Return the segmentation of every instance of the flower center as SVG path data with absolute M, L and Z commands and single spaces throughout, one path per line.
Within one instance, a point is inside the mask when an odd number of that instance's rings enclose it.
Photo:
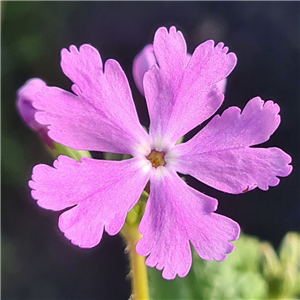
M 153 167 L 157 168 L 159 166 L 163 166 L 165 165 L 165 161 L 164 158 L 165 154 L 164 152 L 160 152 L 153 149 L 150 154 L 146 157 L 152 164 Z

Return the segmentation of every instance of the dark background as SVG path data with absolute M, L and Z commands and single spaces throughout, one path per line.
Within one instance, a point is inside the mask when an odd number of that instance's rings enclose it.
M 299 79 L 300 71 L 299 14 L 300 2 L 280 2 L 2 2 L 2 46 L 1 50 L 2 78 L 2 279 L 2 299 L 128 299 L 130 292 L 130 283 L 126 276 L 128 272 L 128 263 L 124 254 L 124 246 L 119 236 L 112 237 L 105 235 L 100 245 L 90 250 L 81 249 L 72 245 L 57 228 L 57 221 L 59 214 L 39 208 L 31 198 L 27 184 L 33 166 L 38 163 L 52 164 L 52 160 L 35 134 L 22 123 L 15 108 L 16 91 L 28 78 L 39 77 L 49 84 L 70 90 L 70 82 L 63 74 L 59 65 L 61 48 L 74 44 L 90 43 L 100 51 L 103 60 L 113 58 L 119 61 L 129 79 L 142 123 L 148 125 L 145 102 L 134 85 L 131 72 L 133 58 L 146 44 L 152 42 L 154 32 L 158 27 L 175 25 L 185 35 L 190 53 L 200 42 L 210 39 L 223 42 L 238 56 L 238 64 L 228 80 L 225 102 L 219 113 L 229 106 L 235 105 L 242 108 L 248 100 L 258 95 L 265 100 L 272 99 L 280 105 L 282 121 L 278 130 L 264 146 L 278 146 L 292 156 L 294 169 L 290 176 L 282 179 L 280 184 L 266 192 L 258 190 L 237 196 L 222 193 L 209 188 L 188 177 L 189 184 L 206 193 L 219 199 L 219 212 L 238 221 L 244 232 L 269 241 L 276 247 L 285 233 L 292 230 L 299 230 L 299 112 Z

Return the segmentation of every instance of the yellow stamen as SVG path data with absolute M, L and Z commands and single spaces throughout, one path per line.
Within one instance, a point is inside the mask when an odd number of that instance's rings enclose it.
M 157 168 L 159 166 L 164 166 L 165 164 L 164 157 L 165 153 L 164 152 L 160 152 L 155 150 L 152 150 L 150 154 L 146 157 L 152 164 L 153 167 Z

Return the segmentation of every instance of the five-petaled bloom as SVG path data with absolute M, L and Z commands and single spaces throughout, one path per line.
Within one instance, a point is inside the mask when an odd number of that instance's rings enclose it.
M 72 93 L 56 87 L 43 87 L 33 96 L 32 105 L 37 111 L 34 117 L 38 123 L 48 126 L 48 134 L 53 140 L 75 149 L 130 154 L 132 158 L 120 161 L 111 161 L 82 158 L 80 162 L 65 156 L 59 156 L 52 167 L 41 164 L 34 167 L 31 181 L 32 195 L 41 207 L 57 211 L 69 208 L 59 217 L 59 227 L 74 244 L 84 248 L 93 247 L 100 242 L 104 230 L 112 236 L 121 230 L 127 214 L 137 202 L 146 185 L 150 180 L 150 194 L 139 228 L 142 237 L 135 250 L 141 255 L 148 256 L 145 263 L 163 271 L 163 277 L 169 279 L 187 274 L 191 266 L 191 244 L 202 259 L 222 261 L 235 247 L 229 242 L 238 239 L 240 229 L 237 223 L 226 217 L 215 213 L 217 200 L 199 192 L 187 185 L 176 173 L 188 174 L 208 185 L 224 192 L 235 194 L 258 187 L 264 190 L 279 183 L 278 176 L 285 177 L 292 171 L 290 156 L 278 148 L 254 148 L 250 147 L 267 141 L 280 123 L 279 106 L 271 101 L 264 102 L 258 96 L 248 102 L 242 112 L 236 107 L 227 108 L 222 115 L 217 115 L 197 134 L 186 143 L 175 144 L 182 136 L 212 116 L 222 104 L 224 96 L 217 84 L 225 79 L 236 65 L 236 56 L 220 43 L 215 46 L 212 40 L 200 44 L 191 56 L 187 55 L 186 44 L 182 33 L 172 26 L 169 31 L 162 27 L 155 34 L 153 45 L 154 57 L 153 66 L 144 74 L 142 89 L 146 99 L 150 120 L 149 135 L 139 122 L 127 79 L 118 62 L 110 59 L 103 68 L 100 56 L 96 49 L 89 45 L 83 45 L 78 49 L 74 46 L 61 51 L 61 66 L 64 73 L 73 82 Z

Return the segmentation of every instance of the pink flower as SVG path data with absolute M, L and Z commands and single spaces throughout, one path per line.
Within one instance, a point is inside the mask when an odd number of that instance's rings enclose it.
M 136 85 L 141 94 L 144 95 L 143 80 L 144 75 L 153 65 L 157 63 L 156 60 L 154 53 L 153 46 L 152 44 L 147 44 L 142 50 L 135 58 L 133 62 L 133 75 L 135 82 Z
M 48 136 L 47 132 L 48 130 L 46 125 L 42 125 L 35 120 L 35 114 L 37 110 L 33 107 L 32 103 L 35 98 L 36 93 L 42 91 L 42 88 L 46 86 L 46 83 L 40 79 L 36 78 L 31 79 L 26 81 L 24 85 L 17 91 L 17 98 L 16 103 L 17 109 L 23 120 L 33 131 L 37 132 L 40 137 L 49 147 L 53 147 L 53 142 Z
M 136 85 L 141 94 L 144 95 L 143 80 L 143 78 L 145 74 L 153 65 L 157 63 L 154 52 L 153 45 L 149 44 L 145 46 L 135 58 L 133 62 L 133 77 Z M 224 79 L 216 83 L 216 85 L 219 89 L 221 93 L 225 93 L 227 78 L 224 78 Z M 190 60 L 191 56 L 188 52 L 186 58 L 186 66 Z
M 85 158 L 78 162 L 62 155 L 54 163 L 54 167 L 40 164 L 34 167 L 31 181 L 32 195 L 41 207 L 57 211 L 69 208 L 59 217 L 59 227 L 68 239 L 78 246 L 88 248 L 95 246 L 101 241 L 103 230 L 112 235 L 118 234 L 124 224 L 127 213 L 136 203 L 146 185 L 150 180 L 150 195 L 139 228 L 142 237 L 135 248 L 139 254 L 147 257 L 146 264 L 163 271 L 163 278 L 170 279 L 188 274 L 192 262 L 190 243 L 202 259 L 222 261 L 235 247 L 229 242 L 238 238 L 240 229 L 237 223 L 227 217 L 214 213 L 217 208 L 217 200 L 199 192 L 188 186 L 176 173 L 190 174 L 204 183 L 222 191 L 235 194 L 258 187 L 264 190 L 279 183 L 278 176 L 285 177 L 292 171 L 290 156 L 278 148 L 254 148 L 250 147 L 267 141 L 280 123 L 279 106 L 271 101 L 264 102 L 258 96 L 249 101 L 242 112 L 236 107 L 227 108 L 221 115 L 216 115 L 202 130 L 186 143 L 176 144 L 178 139 L 213 115 L 222 104 L 224 96 L 215 84 L 227 77 L 236 65 L 236 56 L 220 43 L 215 46 L 213 40 L 198 45 L 187 64 L 186 43 L 181 32 L 172 27 L 168 30 L 160 27 L 155 34 L 153 46 L 156 62 L 144 75 L 143 86 L 151 123 L 148 135 L 139 122 L 127 79 L 119 64 L 114 60 L 108 60 L 103 68 L 100 56 L 96 49 L 89 45 L 83 45 L 78 49 L 74 46 L 62 50 L 61 68 L 73 83 L 71 93 L 56 87 L 46 87 L 34 98 L 33 105 L 38 111 L 34 116 L 40 124 L 47 125 L 52 139 L 67 146 L 78 149 L 130 154 L 132 158 L 121 161 L 107 161 Z

